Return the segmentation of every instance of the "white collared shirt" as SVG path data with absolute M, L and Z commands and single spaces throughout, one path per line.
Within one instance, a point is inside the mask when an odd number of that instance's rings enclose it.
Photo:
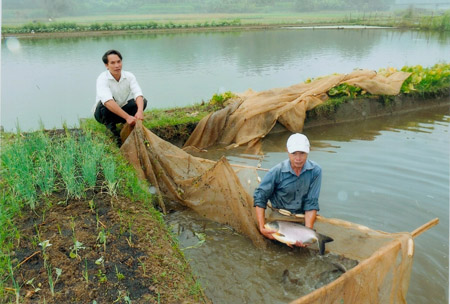
M 139 96 L 143 96 L 142 91 L 137 81 L 135 76 L 130 72 L 125 71 L 121 70 L 121 78 L 117 82 L 110 72 L 106 70 L 99 75 L 96 82 L 96 101 L 93 110 L 94 110 L 100 100 L 103 104 L 109 100 L 114 99 L 117 104 L 121 107 L 128 103 L 126 102 L 133 98 L 135 99 Z

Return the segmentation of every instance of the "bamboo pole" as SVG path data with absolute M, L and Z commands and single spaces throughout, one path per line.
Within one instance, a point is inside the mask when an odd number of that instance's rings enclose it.
M 439 223 L 439 218 L 436 218 L 419 227 L 412 232 L 411 233 L 412 237 L 414 238 L 421 234 L 427 230 L 431 228 Z
M 232 167 L 248 169 L 252 169 L 257 170 L 269 172 L 269 169 L 252 166 L 246 165 L 232 164 L 231 162 L 230 164 Z M 217 163 L 217 161 L 211 160 L 210 159 L 198 158 L 199 161 L 213 164 Z M 178 158 L 184 158 L 182 157 L 177 155 L 169 154 L 168 155 L 168 156 Z
M 252 166 L 246 165 L 234 164 L 230 163 L 230 166 L 238 168 L 251 169 L 257 170 L 264 171 L 268 172 L 269 170 L 270 169 L 263 168 Z M 200 161 L 211 163 L 216 163 L 216 161 L 211 160 L 207 159 L 203 159 Z
M 257 170 L 264 171 L 268 172 L 269 170 L 269 169 L 257 167 L 245 165 L 233 164 L 230 163 L 230 164 L 232 167 L 243 168 L 252 169 Z

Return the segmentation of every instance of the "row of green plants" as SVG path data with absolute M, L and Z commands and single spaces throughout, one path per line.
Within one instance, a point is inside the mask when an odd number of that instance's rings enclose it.
M 168 14 L 223 13 L 244 13 L 297 12 L 308 12 L 322 10 L 343 10 L 378 11 L 382 10 L 387 11 L 394 0 L 281 0 L 277 1 L 259 0 L 208 0 L 204 1 L 194 0 L 172 0 L 168 1 L 156 0 L 125 0 L 115 1 L 105 0 L 101 1 L 87 0 L 61 0 L 47 1 L 25 0 L 17 0 L 13 1 L 6 1 L 3 8 L 4 11 L 24 11 L 37 17 L 42 16 L 52 16 L 56 17 L 71 16 L 75 16 L 89 14 L 135 14 L 139 13 Z
M 42 130 L 40 131 L 21 135 L 20 131 L 10 139 L 6 139 L 7 143 L 2 149 L 1 159 L 3 180 L 8 184 L 14 196 L 21 202 L 33 209 L 35 208 L 39 197 L 51 195 L 54 191 L 65 191 L 66 199 L 79 199 L 85 196 L 87 190 L 105 186 L 111 195 L 116 194 L 116 187 L 120 180 L 117 171 L 117 161 L 106 144 L 102 140 L 98 142 L 90 132 L 77 135 L 67 132 L 62 136 L 51 137 Z M 97 184 L 100 177 L 104 178 L 105 184 Z
M 101 23 L 95 23 L 88 25 L 82 25 L 74 22 L 36 23 L 29 23 L 22 26 L 2 26 L 2 34 L 38 33 L 72 32 L 106 31 L 142 30 L 156 29 L 197 28 L 223 27 L 236 26 L 242 25 L 240 19 L 229 20 L 231 21 L 226 20 L 198 22 L 194 23 L 176 23 L 172 22 L 162 23 L 158 23 L 153 21 L 145 22 L 139 22 L 115 24 L 109 22 Z
M 56 193 L 63 199 L 57 204 L 65 204 L 72 199 L 86 198 L 88 191 L 107 192 L 112 196 L 123 195 L 135 201 L 150 202 L 154 199 L 148 191 L 148 186 L 136 176 L 135 172 L 120 155 L 111 140 L 101 134 L 96 135 L 88 130 L 81 132 L 71 132 L 65 127 L 65 133 L 56 135 L 51 135 L 43 129 L 39 131 L 30 133 L 23 133 L 19 130 L 14 134 L 2 134 L 0 193 L 0 248 L 0 298 L 4 298 L 6 292 L 11 292 L 11 282 L 17 299 L 19 289 L 14 278 L 14 271 L 15 267 L 10 258 L 10 254 L 16 243 L 20 241 L 21 236 L 15 222 L 24 212 L 36 211 L 51 207 L 52 201 L 50 197 Z M 40 241 L 44 259 L 44 265 L 49 274 L 49 283 L 51 291 L 62 273 L 45 262 L 45 250 L 48 245 L 44 241 Z M 75 256 L 82 245 L 74 239 L 73 252 Z M 162 223 L 161 215 L 156 211 L 152 213 L 157 221 Z

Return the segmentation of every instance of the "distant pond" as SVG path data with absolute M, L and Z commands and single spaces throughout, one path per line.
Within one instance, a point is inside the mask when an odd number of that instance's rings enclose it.
M 126 34 L 117 36 L 22 39 L 8 38 L 2 39 L 1 124 L 7 132 L 14 130 L 17 123 L 23 131 L 39 128 L 41 122 L 46 128 L 61 127 L 64 122 L 70 127 L 77 126 L 80 118 L 92 117 L 91 110 L 95 97 L 95 79 L 105 68 L 100 58 L 106 50 L 113 48 L 120 50 L 124 56 L 124 69 L 135 73 L 151 108 L 163 108 L 189 105 L 209 99 L 213 94 L 227 91 L 242 92 L 250 88 L 257 91 L 278 87 L 285 87 L 315 77 L 336 73 L 347 73 L 357 68 L 378 70 L 387 66 L 399 68 L 405 65 L 417 65 L 430 66 L 449 59 L 450 49 L 450 34 L 437 34 L 391 29 L 347 28 L 343 29 L 315 28 L 279 29 L 251 31 L 148 34 Z

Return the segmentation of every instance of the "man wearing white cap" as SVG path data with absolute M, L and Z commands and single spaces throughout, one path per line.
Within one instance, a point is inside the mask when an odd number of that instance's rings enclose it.
M 269 199 L 273 208 L 286 210 L 293 214 L 305 214 L 305 226 L 312 229 L 315 221 L 317 212 L 319 208 L 318 200 L 320 192 L 322 176 L 322 168 L 316 163 L 307 159 L 310 151 L 310 144 L 308 138 L 302 134 L 297 133 L 290 136 L 287 142 L 287 149 L 289 158 L 272 168 L 264 177 L 261 183 L 254 193 L 254 206 L 256 210 L 257 219 L 260 232 L 266 237 L 273 240 L 272 231 L 265 228 L 265 210 Z M 297 244 L 299 247 L 303 244 Z

